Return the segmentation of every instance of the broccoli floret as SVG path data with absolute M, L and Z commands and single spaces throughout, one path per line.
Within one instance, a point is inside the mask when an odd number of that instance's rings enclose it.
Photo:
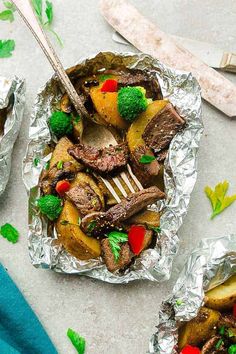
M 61 111 L 55 111 L 51 116 L 49 121 L 49 125 L 52 132 L 59 138 L 63 136 L 67 135 L 71 133 L 73 128 L 72 120 L 72 116 L 65 113 Z
M 148 102 L 146 97 L 145 96 L 145 89 L 141 87 L 132 87 L 128 86 L 121 88 L 118 92 L 118 111 L 122 118 L 130 122 L 134 121 L 141 112 L 145 111 L 148 105 Z
M 62 210 L 62 206 L 61 199 L 53 195 L 46 195 L 41 197 L 40 197 L 37 202 L 37 204 L 42 214 L 45 214 L 50 220 L 54 220 L 58 218 Z

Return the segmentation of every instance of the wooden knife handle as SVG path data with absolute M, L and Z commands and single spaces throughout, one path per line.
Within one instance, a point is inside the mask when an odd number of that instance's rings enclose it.
M 220 68 L 226 71 L 232 72 L 236 72 L 236 53 L 224 53 L 220 64 Z

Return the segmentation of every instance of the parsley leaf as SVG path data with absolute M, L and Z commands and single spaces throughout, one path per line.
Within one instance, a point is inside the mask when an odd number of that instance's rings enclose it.
M 140 159 L 139 160 L 140 163 L 144 164 L 148 164 L 155 160 L 155 157 L 150 155 L 142 155 Z
M 19 237 L 19 233 L 16 228 L 14 228 L 11 224 L 7 223 L 2 226 L 1 226 L 0 230 L 0 234 L 10 242 L 15 243 L 17 242 Z
M 81 118 L 78 114 L 74 119 L 74 123 L 78 124 L 77 123 L 81 120 Z
M 92 221 L 88 224 L 87 229 L 88 233 L 91 233 L 94 229 L 96 227 L 97 223 L 94 219 L 93 221 Z
M 231 196 L 226 196 L 227 191 L 229 186 L 229 182 L 225 181 L 224 182 L 217 184 L 214 191 L 208 186 L 205 187 L 205 192 L 211 203 L 213 211 L 211 216 L 211 220 L 212 219 L 233 203 L 236 199 L 236 194 Z
M 36 168 L 40 162 L 40 158 L 39 157 L 36 157 L 35 159 L 34 157 L 33 164 Z
M 121 248 L 119 244 L 122 243 L 124 243 L 128 241 L 128 235 L 125 233 L 124 233 L 117 231 L 113 231 L 108 234 L 109 243 L 113 254 L 116 262 L 118 262 L 120 256 L 120 252 Z
M 219 339 L 215 346 L 216 349 L 219 349 L 222 345 L 223 343 L 224 345 L 223 339 Z
M 50 1 L 46 0 L 46 8 L 45 12 L 48 20 L 46 24 L 50 24 L 49 25 L 52 23 L 53 19 L 53 5 Z
M 67 331 L 67 335 L 68 337 L 71 341 L 73 345 L 76 349 L 78 353 L 79 354 L 84 354 L 85 352 L 86 343 L 85 339 L 78 334 L 78 333 L 73 330 L 69 328 Z
M 45 170 L 49 170 L 50 165 L 50 161 L 47 161 L 45 165 Z
M 63 164 L 64 164 L 62 160 L 60 160 L 57 164 L 57 169 L 63 169 Z
M 32 2 L 33 7 L 38 18 L 41 24 L 43 24 L 42 12 L 43 4 L 42 0 L 31 0 Z
M 176 305 L 178 306 L 182 306 L 180 305 L 184 304 L 183 300 L 181 299 L 177 299 L 176 301 Z
M 8 21 L 13 22 L 14 20 L 14 15 L 12 11 L 13 10 L 7 9 L 9 10 L 5 10 L 0 13 L 0 20 L 4 21 Z
M 0 58 L 7 58 L 12 56 L 12 52 L 15 48 L 15 41 L 13 40 L 0 40 Z
M 149 224 L 148 229 L 152 230 L 157 233 L 161 232 L 161 228 L 158 226 L 159 227 L 151 226 Z
M 4 1 L 4 4 L 7 9 L 12 10 L 12 12 L 15 12 L 16 11 L 16 7 L 15 6 L 12 2 L 8 1 Z

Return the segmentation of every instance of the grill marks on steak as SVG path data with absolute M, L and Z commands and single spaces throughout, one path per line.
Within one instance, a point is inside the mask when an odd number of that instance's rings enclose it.
M 72 188 L 67 192 L 66 191 L 66 196 L 72 201 L 83 216 L 93 212 L 100 211 L 102 208 L 102 204 L 100 199 L 93 189 L 92 189 L 90 185 L 86 183 L 82 184 L 84 185 L 78 185 Z
M 119 170 L 123 168 L 127 165 L 128 157 L 128 149 L 126 143 L 122 143 L 115 146 L 109 145 L 111 146 L 99 149 L 79 143 L 68 149 L 68 153 L 72 156 L 78 161 L 82 163 L 93 170 L 102 174 L 105 174 Z
M 185 122 L 179 115 L 175 110 L 172 104 L 168 103 L 164 108 L 153 117 L 146 127 L 142 136 L 146 144 L 150 147 L 157 151 L 164 149 L 169 145 L 171 141 L 178 131 L 182 129 L 185 123 Z
M 165 193 L 159 190 L 156 186 L 153 186 L 138 192 L 132 194 L 126 198 L 125 198 L 119 203 L 112 207 L 104 213 L 94 213 L 94 215 L 91 214 L 83 218 L 81 225 L 85 232 L 91 233 L 95 235 L 99 235 L 99 233 L 105 229 L 108 230 L 113 228 L 119 226 L 120 223 L 129 218 L 149 205 L 153 204 L 156 201 L 165 198 Z M 91 225 L 93 222 L 93 227 L 91 231 Z

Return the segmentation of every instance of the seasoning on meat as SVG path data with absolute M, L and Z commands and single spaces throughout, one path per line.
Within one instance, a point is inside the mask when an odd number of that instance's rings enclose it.
M 102 253 L 105 263 L 107 267 L 110 272 L 115 272 L 113 271 L 124 269 L 124 267 L 128 265 L 131 262 L 132 254 L 129 247 L 128 243 L 125 243 L 120 245 L 121 249 L 120 251 L 119 260 L 116 262 L 115 258 L 110 246 L 108 237 L 106 238 L 101 241 L 101 245 Z
M 159 151 L 165 148 L 169 145 L 171 141 L 178 131 L 182 129 L 185 123 L 185 122 L 179 115 L 175 110 L 172 104 L 168 103 L 164 108 L 153 117 L 146 127 L 142 136 L 144 140 L 148 147 L 152 148 L 157 151 Z
M 79 143 L 68 149 L 68 153 L 72 156 L 77 160 L 81 162 L 86 166 L 102 174 L 105 174 L 119 170 L 123 168 L 127 165 L 128 157 L 128 149 L 126 143 L 122 143 L 114 146 L 112 144 L 111 146 L 99 149 Z
M 102 205 L 101 201 L 98 196 L 88 183 L 87 185 L 87 183 L 83 185 L 78 185 L 72 188 L 67 192 L 66 191 L 66 196 L 73 202 L 79 211 L 82 215 L 86 215 L 92 212 L 99 211 L 102 209 Z

